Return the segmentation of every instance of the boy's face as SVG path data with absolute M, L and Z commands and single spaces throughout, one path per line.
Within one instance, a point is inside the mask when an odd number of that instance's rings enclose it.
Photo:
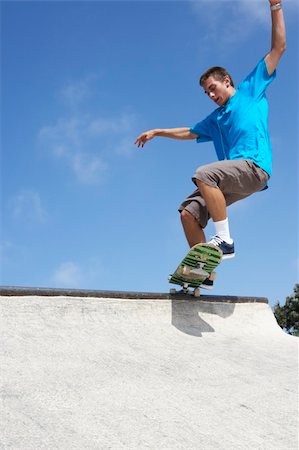
M 227 102 L 231 95 L 230 91 L 231 85 L 228 77 L 225 77 L 224 80 L 218 80 L 211 75 L 203 84 L 203 88 L 205 92 L 210 98 L 212 100 L 219 106 L 223 106 Z

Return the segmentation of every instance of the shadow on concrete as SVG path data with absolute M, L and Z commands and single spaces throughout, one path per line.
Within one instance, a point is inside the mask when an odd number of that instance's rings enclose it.
M 225 319 L 233 314 L 235 307 L 235 303 L 228 303 L 224 304 L 203 302 L 199 300 L 188 301 L 176 300 L 172 300 L 172 325 L 182 332 L 189 335 L 201 337 L 203 333 L 208 333 L 215 332 L 215 329 L 205 320 L 201 316 L 201 314 L 214 314 Z

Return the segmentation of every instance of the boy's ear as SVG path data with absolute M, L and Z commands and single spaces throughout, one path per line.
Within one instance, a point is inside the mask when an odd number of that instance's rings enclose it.
M 230 80 L 228 76 L 225 76 L 224 79 L 225 85 L 227 88 L 231 86 Z

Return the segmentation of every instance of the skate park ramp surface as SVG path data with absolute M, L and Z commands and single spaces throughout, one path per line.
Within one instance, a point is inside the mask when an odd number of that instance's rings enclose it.
M 286 335 L 278 326 L 266 298 L 204 296 L 197 299 L 185 296 L 165 294 L 18 288 L 0 288 L 1 325 L 1 401 L 0 450 L 95 450 L 100 449 L 239 450 L 294 450 L 298 448 L 297 422 L 298 418 L 298 338 Z

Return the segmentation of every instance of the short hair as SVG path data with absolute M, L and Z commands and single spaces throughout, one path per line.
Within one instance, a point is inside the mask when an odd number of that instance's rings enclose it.
M 232 78 L 225 68 L 217 66 L 214 66 L 205 71 L 201 76 L 199 82 L 200 86 L 202 86 L 209 77 L 212 76 L 217 80 L 223 81 L 226 76 L 229 78 L 231 86 L 234 87 L 234 84 Z

